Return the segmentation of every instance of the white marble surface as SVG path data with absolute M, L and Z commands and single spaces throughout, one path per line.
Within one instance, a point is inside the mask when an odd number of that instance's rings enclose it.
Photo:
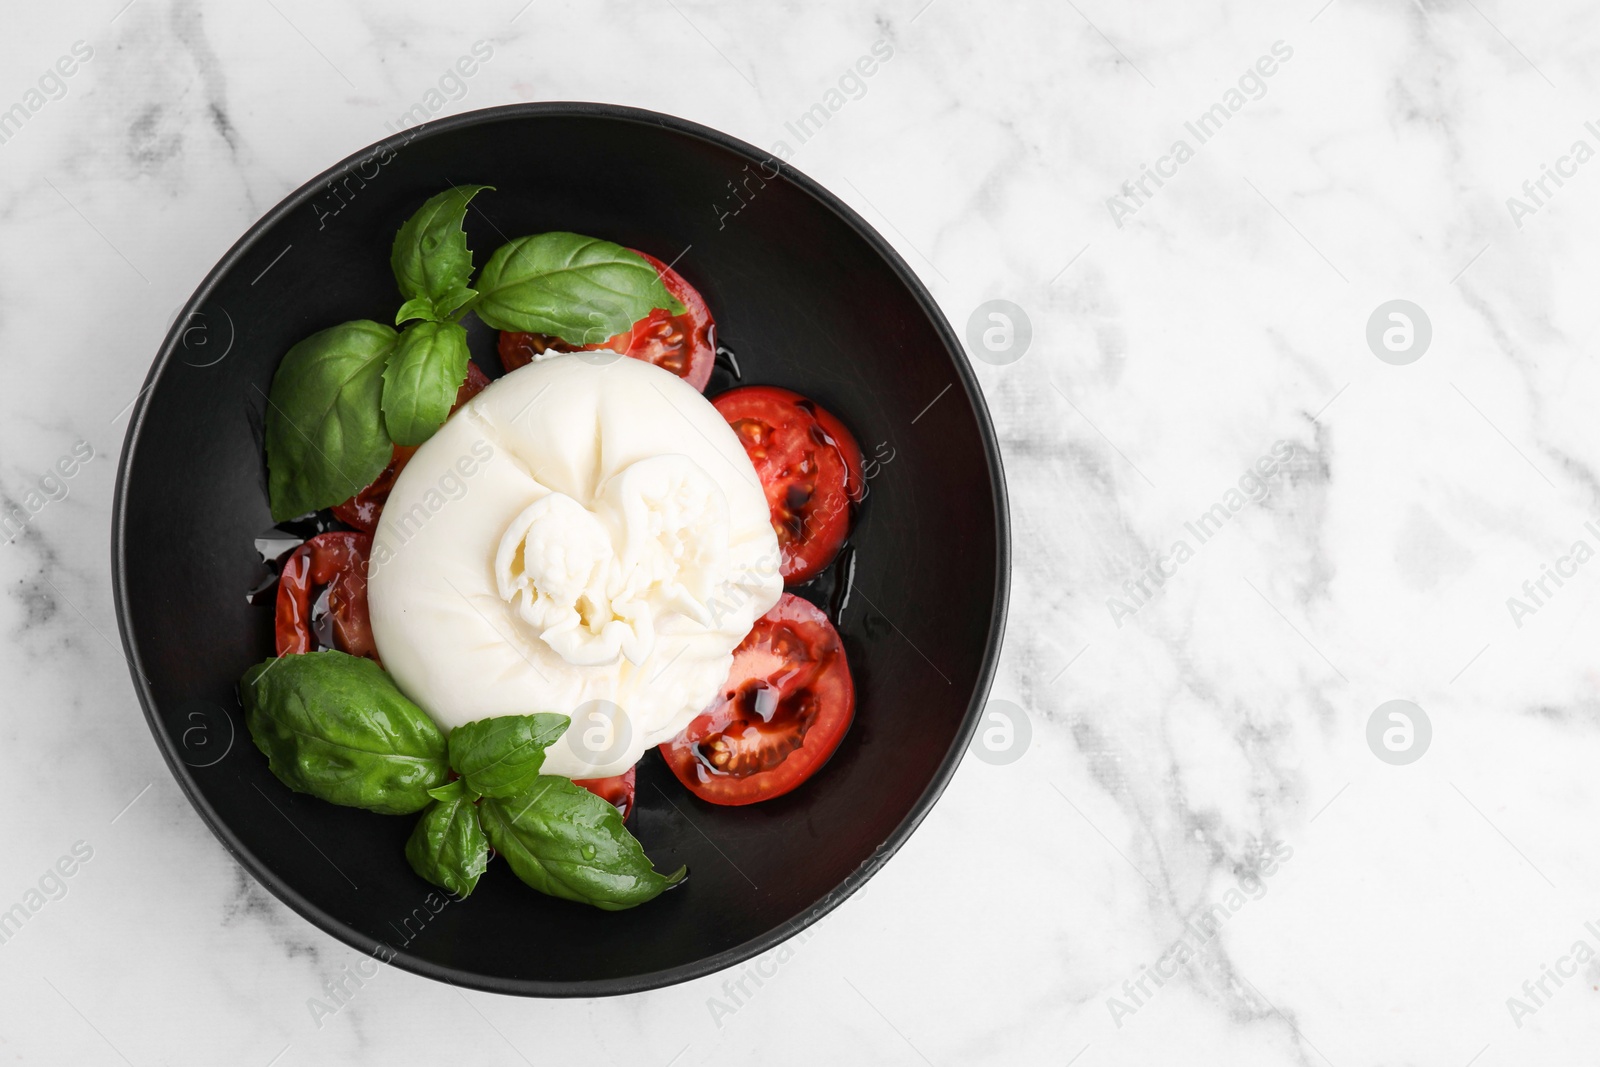
M 1577 942 L 1600 949 L 1600 859 L 1586 837 L 1600 821 L 1597 564 L 1585 565 L 1518 620 L 1506 600 L 1560 561 L 1600 509 L 1595 341 L 1600 162 L 1588 162 L 1519 220 L 1505 202 L 1595 131 L 1600 13 L 1591 4 L 1424 0 L 1014 3 L 716 5 L 697 0 L 460 4 L 286 0 L 100 0 L 15 9 L 0 40 L 2 109 L 82 40 L 94 53 L 0 150 L 0 491 L 17 502 L 80 440 L 95 453 L 0 555 L 3 697 L 0 754 L 10 811 L 0 859 L 0 910 L 27 896 L 79 840 L 93 853 L 0 951 L 0 1055 L 27 1063 L 260 1064 L 474 1062 L 741 1063 L 1494 1065 L 1594 1063 L 1600 967 L 1564 963 Z M 440 113 L 528 99 L 596 99 L 672 111 L 769 147 L 880 39 L 894 55 L 791 160 L 863 211 L 922 274 L 959 330 L 980 302 L 1001 296 L 1027 309 L 1035 337 L 1020 361 L 978 369 L 1004 443 L 1014 516 L 1013 612 L 996 696 L 1026 708 L 1032 746 L 1008 766 L 968 758 L 926 824 L 868 888 L 818 925 L 731 1016 L 711 1010 L 737 972 L 642 996 L 560 1004 L 464 993 L 389 969 L 319 1028 L 306 1005 L 356 955 L 284 909 L 230 860 L 180 795 L 145 730 L 116 642 L 108 580 L 109 500 L 126 414 L 171 315 L 238 233 L 305 178 L 378 137 L 480 38 L 496 53 Z M 1432 319 L 1432 346 L 1412 365 L 1382 363 L 1365 343 L 1367 316 L 1393 297 L 1416 301 Z M 1372 710 L 1399 697 L 1427 710 L 1433 744 L 1410 766 L 1381 763 L 1365 741 Z M 1185 529 L 1280 440 L 1293 457 L 1203 545 Z M 1281 40 L 1293 52 L 1206 144 L 1185 129 Z M 1182 138 L 1193 156 L 1120 222 L 1105 201 Z M 1183 539 L 1193 551 L 1144 605 L 1121 588 Z M 1192 956 L 1183 926 L 1215 903 L 1227 918 Z M 1266 842 L 1288 857 L 1251 877 Z M 1160 960 L 1172 977 L 1123 988 Z M 1108 597 L 1139 610 L 1114 620 Z

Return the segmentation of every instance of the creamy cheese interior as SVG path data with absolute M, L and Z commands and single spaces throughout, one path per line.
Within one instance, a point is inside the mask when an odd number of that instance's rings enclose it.
M 674 737 L 713 699 L 729 671 L 732 651 L 782 593 L 777 542 L 758 478 L 734 432 L 704 396 L 669 372 L 627 357 L 600 366 L 575 355 L 544 360 L 510 373 L 480 393 L 419 449 L 397 480 L 375 534 L 367 591 L 379 656 L 402 690 L 447 730 L 478 718 L 544 711 L 572 715 L 573 725 L 547 753 L 544 772 L 578 778 L 611 776 L 627 769 L 650 747 Z

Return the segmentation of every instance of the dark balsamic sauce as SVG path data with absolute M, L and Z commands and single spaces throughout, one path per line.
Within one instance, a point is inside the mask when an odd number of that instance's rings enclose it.
M 730 693 L 733 715 L 727 727 L 696 745 L 693 752 L 703 781 L 719 776 L 743 777 L 772 770 L 804 745 L 806 736 L 822 711 L 815 691 L 807 684 L 794 684 L 800 676 L 816 677 L 829 668 L 842 649 L 834 642 L 823 648 L 815 662 L 802 650 L 804 643 L 783 627 L 776 633 L 774 653 L 788 657 L 793 666 L 769 677 L 746 679 L 737 691 Z
M 729 373 L 734 381 L 742 381 L 742 372 L 738 362 L 737 357 L 733 350 L 725 346 L 718 344 L 715 349 L 713 369 L 722 369 Z
M 332 614 L 330 608 L 330 593 L 332 588 L 331 584 L 321 588 L 311 606 L 310 621 L 314 644 L 312 649 L 334 649 L 339 647 L 335 641 Z
M 714 337 L 711 342 L 715 353 L 710 378 L 703 392 L 708 399 L 712 399 L 722 393 L 739 386 L 742 382 L 743 372 L 738 358 L 733 350 L 716 342 Z
M 279 574 L 276 568 L 269 568 L 267 575 L 246 592 L 246 602 L 254 607 L 264 604 L 271 606 L 275 604 Z
M 252 605 L 275 606 L 276 590 L 282 565 L 289 554 L 312 537 L 329 531 L 347 529 L 344 525 L 335 520 L 330 511 L 320 511 L 282 522 L 258 534 L 254 539 L 254 546 L 264 572 L 258 580 L 246 593 L 246 602 Z
M 829 598 L 827 613 L 837 629 L 842 625 L 844 613 L 850 602 L 856 570 L 856 550 L 854 545 L 847 540 L 835 562 L 829 569 L 833 579 L 833 589 Z

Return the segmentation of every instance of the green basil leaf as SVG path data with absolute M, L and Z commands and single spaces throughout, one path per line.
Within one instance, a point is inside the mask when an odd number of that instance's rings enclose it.
M 459 321 L 479 294 L 471 287 L 457 287 L 450 290 L 436 301 L 425 297 L 414 298 L 405 302 L 396 313 L 395 322 L 397 326 L 416 319 L 427 321 Z
M 446 740 L 429 716 L 402 694 L 388 674 L 372 661 L 332 650 L 267 659 L 246 671 L 239 685 L 248 729 L 257 747 L 268 756 L 271 772 L 292 789 L 334 803 L 389 814 L 404 814 L 420 810 L 432 802 L 428 791 L 447 782 Z
M 421 319 L 427 321 L 436 321 L 433 301 L 426 297 L 418 297 L 407 300 L 396 313 L 394 324 L 398 326 L 415 319 Z
M 476 300 L 478 294 L 475 289 L 463 286 L 451 289 L 434 303 L 443 320 L 458 321 Z
M 476 806 L 463 795 L 454 799 L 436 801 L 423 813 L 406 844 L 405 853 L 414 871 L 425 880 L 462 898 L 469 896 L 488 865 L 488 842 L 480 823 Z
M 573 344 L 597 343 L 623 331 L 658 307 L 680 315 L 685 309 L 666 289 L 655 269 L 639 255 L 611 242 L 564 232 L 551 232 L 516 239 L 496 250 L 477 279 L 478 298 L 473 309 L 484 322 L 495 329 L 532 332 L 557 336 Z
M 402 332 L 383 372 L 382 409 L 388 434 L 395 443 L 407 446 L 419 445 L 433 435 L 446 419 L 467 372 L 470 356 L 465 329 L 457 323 L 429 322 L 414 323 Z
M 463 227 L 468 204 L 477 193 L 493 187 L 476 185 L 450 188 L 428 199 L 397 233 L 391 255 L 391 265 L 400 290 L 408 306 L 421 298 L 433 306 L 433 313 L 421 316 L 440 321 L 465 301 L 457 294 L 469 284 L 473 268 L 472 256 Z M 456 302 L 447 307 L 440 306 L 452 299 Z
M 480 820 L 492 846 L 502 855 L 520 879 L 540 892 L 613 911 L 626 909 L 649 901 L 686 877 L 686 867 L 664 876 L 656 871 L 637 840 L 625 829 L 621 815 L 613 805 L 565 778 L 541 775 L 530 790 L 515 797 L 501 799 L 485 798 L 478 807 Z
M 392 443 L 383 425 L 381 402 L 385 364 L 396 343 L 396 331 L 380 323 L 360 319 L 321 331 L 293 346 L 282 360 L 272 383 L 265 419 L 265 441 L 269 471 L 269 496 L 273 520 L 281 521 L 343 502 L 371 483 L 392 460 Z
M 567 715 L 540 713 L 531 715 L 503 716 L 474 721 L 454 728 L 449 735 L 448 746 L 450 764 L 469 789 L 485 797 L 507 797 L 522 793 L 533 786 L 539 778 L 546 749 L 565 732 L 570 722 Z

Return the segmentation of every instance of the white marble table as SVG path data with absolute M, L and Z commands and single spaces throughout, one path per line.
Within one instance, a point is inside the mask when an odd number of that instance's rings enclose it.
M 0 110 L 20 102 L 0 149 L 0 504 L 24 508 L 0 559 L 6 817 L 0 903 L 34 912 L 0 947 L 0 1053 L 9 1063 L 289 1064 L 434 1062 L 709 1063 L 1501 1065 L 1596 1062 L 1600 857 L 1586 837 L 1600 821 L 1600 702 L 1595 699 L 1600 485 L 1595 283 L 1600 269 L 1600 87 L 1594 74 L 1600 15 L 1592 5 L 1423 0 L 996 3 L 716 5 L 697 0 L 313 3 L 309 0 L 101 0 L 17 8 L 0 39 Z M 532 1002 L 456 990 L 386 968 L 330 1019 L 309 1007 L 359 957 L 284 908 L 229 859 L 180 794 L 147 734 L 117 645 L 108 584 L 109 500 L 128 407 L 173 313 L 235 237 L 281 196 L 419 107 L 440 113 L 536 99 L 596 99 L 674 112 L 776 150 L 858 207 L 921 273 L 959 330 L 991 298 L 1024 308 L 1033 340 L 1013 362 L 976 364 L 1004 444 L 1014 517 L 1013 613 L 995 697 L 1025 709 L 1032 741 L 1012 763 L 968 758 L 926 824 L 868 887 L 775 959 L 665 991 L 593 1002 Z M 1369 718 L 1397 698 L 1424 709 L 1432 742 L 1417 727 L 1369 747 Z M 1418 306 L 1410 325 L 1370 348 L 1368 318 L 1396 298 Z M 493 51 L 469 80 L 440 79 L 479 40 Z M 843 76 L 875 48 L 892 53 L 859 83 Z

